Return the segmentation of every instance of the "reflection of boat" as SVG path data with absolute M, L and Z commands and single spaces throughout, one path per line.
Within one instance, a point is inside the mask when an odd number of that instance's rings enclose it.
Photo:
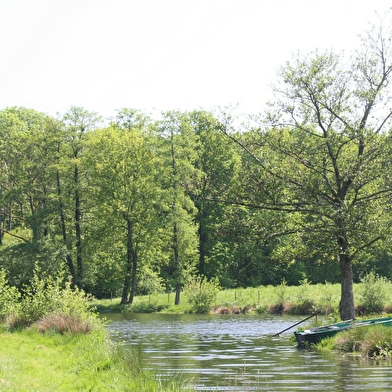
M 375 325 L 379 325 L 392 326 L 392 317 L 387 317 L 385 318 L 381 318 L 362 320 L 350 320 L 328 325 L 313 328 L 302 331 L 298 331 L 294 332 L 296 338 L 299 346 L 303 346 L 307 343 L 316 343 L 320 342 L 323 338 L 331 337 L 338 333 L 338 332 L 347 330 L 352 328 Z

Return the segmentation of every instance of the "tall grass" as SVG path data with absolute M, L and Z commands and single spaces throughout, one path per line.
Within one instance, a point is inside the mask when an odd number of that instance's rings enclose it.
M 33 327 L 15 332 L 2 332 L 2 347 L 0 351 L 0 389 L 12 392 L 28 392 L 32 391 L 49 392 L 56 391 L 60 392 L 79 391 L 112 391 L 125 392 L 130 391 L 173 392 L 190 390 L 190 380 L 177 378 L 172 378 L 166 381 L 161 381 L 155 377 L 154 373 L 145 368 L 140 353 L 131 348 L 114 344 L 108 337 L 108 333 L 103 330 L 96 330 L 86 335 L 80 334 L 74 334 L 38 333 Z
M 362 356 L 375 359 L 392 359 L 392 328 L 384 326 L 370 326 L 366 327 L 362 327 L 354 328 L 348 331 L 340 333 L 332 340 L 332 348 L 345 353 L 360 353 Z

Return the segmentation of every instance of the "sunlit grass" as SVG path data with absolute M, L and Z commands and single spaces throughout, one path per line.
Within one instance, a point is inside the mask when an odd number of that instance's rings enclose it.
M 9 333 L 2 327 L 1 339 L 2 345 L 0 352 L 0 390 L 23 392 L 38 391 L 104 391 L 180 391 L 187 390 L 184 379 L 182 384 L 177 380 L 173 380 L 162 383 L 154 377 L 153 373 L 137 365 L 140 361 L 137 354 L 130 348 L 119 347 L 110 341 L 105 331 L 95 331 L 89 334 L 42 334 L 33 329 Z
M 237 309 L 240 311 L 251 311 L 263 313 L 309 314 L 315 312 L 324 315 L 338 314 L 341 288 L 340 284 L 310 284 L 306 281 L 298 286 L 288 286 L 284 284 L 277 286 L 262 286 L 254 288 L 244 288 L 220 290 L 213 305 L 214 309 L 223 308 Z M 143 308 L 150 312 L 155 306 L 158 311 L 168 313 L 189 313 L 191 308 L 187 298 L 186 291 L 181 296 L 180 305 L 174 305 L 174 293 L 153 294 L 146 296 L 136 296 L 132 307 L 128 306 L 119 306 L 120 298 L 109 300 L 93 300 L 91 304 L 96 305 L 99 311 L 124 312 L 143 312 Z M 356 283 L 354 287 L 355 304 L 361 307 L 364 283 Z M 385 290 L 387 294 L 385 301 L 385 311 L 390 312 L 392 301 L 392 283 L 386 283 Z

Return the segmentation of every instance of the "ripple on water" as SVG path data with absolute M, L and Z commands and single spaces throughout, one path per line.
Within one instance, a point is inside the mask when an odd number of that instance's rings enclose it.
M 142 345 L 146 364 L 158 371 L 159 377 L 164 378 L 180 372 L 195 378 L 194 389 L 198 391 L 231 391 L 235 386 L 235 391 L 269 390 L 276 391 L 295 391 L 299 390 L 326 391 L 344 390 L 349 391 L 386 391 L 392 389 L 392 372 L 389 366 L 373 364 L 354 359 L 347 361 L 336 355 L 297 349 L 295 344 L 291 339 L 292 330 L 278 337 L 271 336 L 293 324 L 299 319 L 292 317 L 282 317 L 239 315 L 234 316 L 214 315 L 201 316 L 195 315 L 131 315 L 129 319 L 122 314 L 108 326 L 113 338 L 131 345 Z

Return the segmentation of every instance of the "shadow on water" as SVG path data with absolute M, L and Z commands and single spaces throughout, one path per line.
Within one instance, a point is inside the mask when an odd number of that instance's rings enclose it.
M 284 317 L 257 315 L 209 315 L 147 314 L 111 314 L 106 317 L 111 321 L 109 328 L 114 339 L 132 345 L 142 345 L 146 363 L 159 371 L 160 378 L 179 373 L 191 375 L 195 380 L 195 390 L 204 391 L 287 391 L 306 390 L 329 391 L 384 391 L 392 389 L 392 367 L 388 364 L 378 364 L 356 358 L 345 358 L 333 353 L 323 353 L 307 350 L 299 350 L 292 338 L 292 330 L 286 332 L 279 337 L 273 337 L 274 334 L 294 324 L 299 319 L 291 316 Z

